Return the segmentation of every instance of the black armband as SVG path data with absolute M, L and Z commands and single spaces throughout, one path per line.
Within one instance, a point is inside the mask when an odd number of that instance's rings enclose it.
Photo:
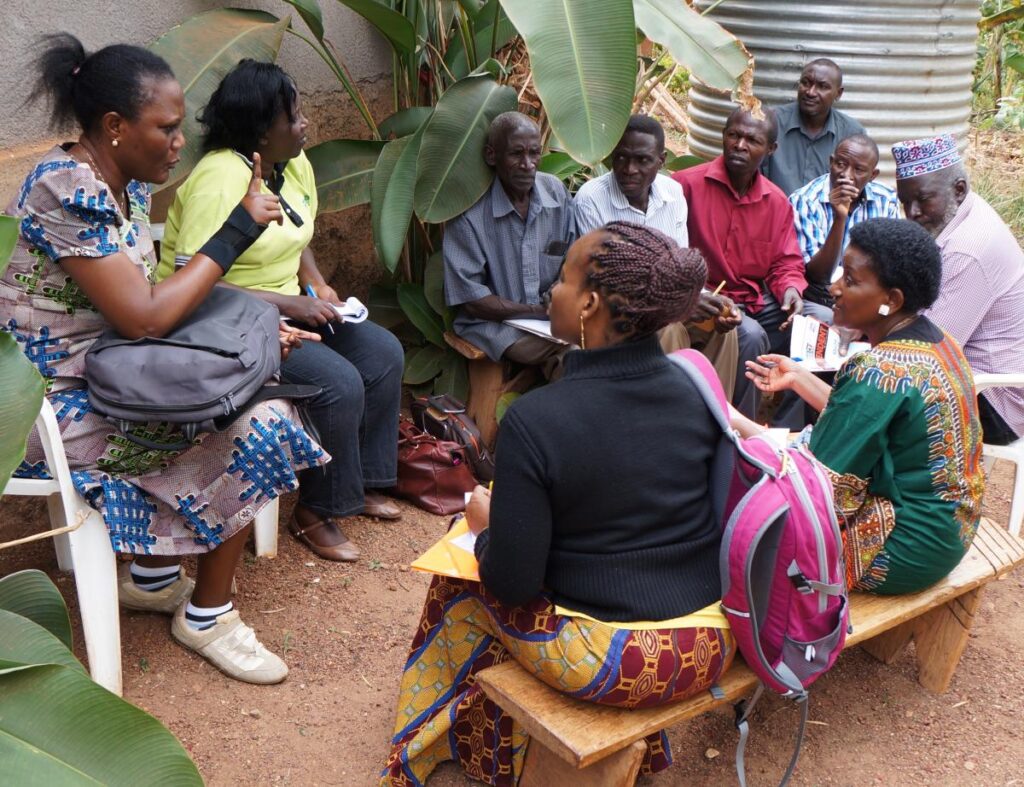
M 199 253 L 208 257 L 217 263 L 226 274 L 236 259 L 248 249 L 260 236 L 267 227 L 256 222 L 240 203 L 232 211 L 219 230 L 199 249 Z

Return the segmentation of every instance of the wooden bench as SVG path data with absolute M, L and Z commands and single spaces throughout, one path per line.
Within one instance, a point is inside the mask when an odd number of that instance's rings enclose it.
M 494 448 L 498 427 L 495 412 L 499 398 L 507 391 L 523 392 L 534 384 L 538 377 L 536 370 L 531 367 L 524 368 L 517 374 L 512 374 L 512 364 L 508 362 L 497 362 L 490 360 L 484 351 L 465 339 L 451 332 L 445 332 L 444 337 L 447 344 L 468 360 L 469 392 L 466 404 L 467 412 L 479 429 L 484 443 L 490 450 Z
M 737 702 L 755 688 L 758 680 L 739 656 L 720 681 L 718 699 L 706 691 L 673 705 L 633 710 L 626 710 L 582 702 L 549 688 L 512 661 L 481 671 L 476 678 L 490 699 L 515 718 L 531 737 L 520 787 L 570 783 L 577 787 L 634 784 L 644 753 L 644 736 L 695 717 L 724 704 Z M 891 663 L 913 638 L 921 683 L 929 691 L 946 692 L 967 641 L 984 586 L 1024 561 L 1024 541 L 984 518 L 969 553 L 946 579 L 920 593 L 903 596 L 879 596 L 857 593 L 851 594 L 852 632 L 845 647 L 859 645 L 884 663 Z

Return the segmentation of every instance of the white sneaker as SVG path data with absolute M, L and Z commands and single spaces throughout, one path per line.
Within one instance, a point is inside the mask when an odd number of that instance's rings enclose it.
M 215 626 L 200 632 L 189 626 L 185 618 L 187 601 L 180 605 L 172 620 L 171 633 L 178 642 L 201 655 L 228 676 L 244 682 L 256 684 L 273 684 L 281 682 L 288 675 L 288 667 L 280 658 L 265 648 L 257 639 L 253 630 L 241 621 L 237 610 L 232 610 L 216 618 Z
M 118 594 L 120 605 L 129 609 L 162 613 L 172 615 L 182 603 L 190 598 L 195 584 L 193 580 L 181 569 L 177 580 L 162 589 L 155 591 L 148 591 L 138 587 L 132 578 L 130 571 L 130 563 L 122 563 L 118 569 Z

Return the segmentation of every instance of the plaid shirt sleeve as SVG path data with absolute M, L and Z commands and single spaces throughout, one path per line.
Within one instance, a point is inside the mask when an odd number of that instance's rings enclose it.
M 443 238 L 444 286 L 446 301 L 449 306 L 455 306 L 480 299 L 495 294 L 489 284 L 486 253 L 476 234 L 474 227 L 465 213 L 448 223 Z
M 794 225 L 800 250 L 806 265 L 824 244 L 830 224 L 830 217 L 819 197 L 819 189 L 805 189 L 794 192 L 789 198 L 794 214 Z

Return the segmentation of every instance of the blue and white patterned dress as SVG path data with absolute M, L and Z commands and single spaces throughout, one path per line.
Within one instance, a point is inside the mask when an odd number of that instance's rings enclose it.
M 156 257 L 149 227 L 150 192 L 147 185 L 132 181 L 127 188 L 130 215 L 126 218 L 97 173 L 56 146 L 39 162 L 5 212 L 21 220 L 21 233 L 10 264 L 0 281 L 0 329 L 11 332 L 45 380 L 48 397 L 56 413 L 76 489 L 104 516 L 115 551 L 143 554 L 184 554 L 210 551 L 250 523 L 262 507 L 278 495 L 298 488 L 297 472 L 326 463 L 330 458 L 304 430 L 289 403 L 274 399 L 251 408 L 225 432 L 201 435 L 196 445 L 184 451 L 145 449 L 125 439 L 112 424 L 91 410 L 84 382 L 84 354 L 108 324 L 59 264 L 61 257 L 102 257 L 124 252 L 151 281 Z M 33 432 L 26 457 L 15 475 L 45 478 L 47 471 L 40 442 Z M 154 442 L 171 444 L 182 438 L 169 424 L 156 423 L 137 426 L 134 431 Z

